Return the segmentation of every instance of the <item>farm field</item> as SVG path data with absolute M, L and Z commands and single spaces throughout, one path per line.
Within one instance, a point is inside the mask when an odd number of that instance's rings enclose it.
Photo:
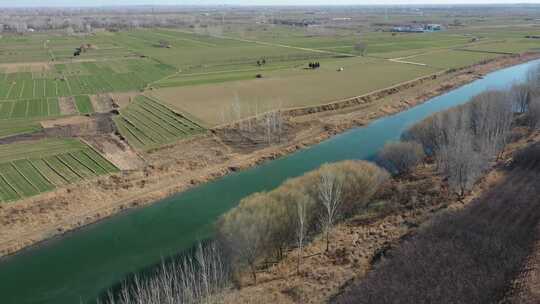
M 0 145 L 0 202 L 5 202 L 39 194 L 70 183 L 117 171 L 116 167 L 102 157 L 95 151 L 77 140 L 69 139 L 47 139 L 36 142 L 28 142 Z
M 134 101 L 127 107 L 121 110 L 120 115 L 114 119 L 120 132 L 127 140 L 131 145 L 140 149 L 148 149 L 172 142 L 181 138 L 204 132 L 204 128 L 201 125 L 185 115 L 177 114 L 153 99 L 143 96 L 137 96 Z
M 428 53 L 407 57 L 403 60 L 426 64 L 431 67 L 442 69 L 459 68 L 467 66 L 487 60 L 495 58 L 501 55 L 491 53 L 475 52 L 456 50 L 442 50 L 438 51 L 435 51 Z
M 45 71 L 20 71 L 0 74 L 0 100 L 6 100 L 13 101 L 23 99 L 61 97 L 85 94 L 92 94 L 108 92 L 120 92 L 138 90 L 143 90 L 147 84 L 160 79 L 176 71 L 170 66 L 148 59 L 126 59 L 95 62 L 66 63 L 50 65 Z M 25 66 L 20 67 L 24 70 Z
M 91 102 L 89 97 L 86 95 L 81 95 L 79 96 L 75 96 L 75 104 L 77 109 L 80 114 L 89 114 L 95 111 L 94 110 L 94 109 Z
M 358 57 L 353 59 L 340 59 L 321 61 L 321 68 L 317 70 L 297 69 L 282 70 L 264 74 L 264 78 L 222 83 L 159 89 L 152 91 L 151 94 L 179 111 L 187 111 L 206 123 L 210 125 L 218 125 L 239 118 L 228 115 L 234 104 L 238 103 L 241 110 L 240 117 L 247 117 L 273 109 L 298 107 L 322 104 L 341 99 L 360 95 L 397 84 L 409 80 L 434 73 L 441 69 L 391 62 L 380 59 Z M 345 68 L 341 73 L 336 70 L 341 67 Z
M 31 133 L 40 130 L 41 126 L 38 121 L 27 119 L 18 119 L 4 120 L 0 119 L 0 138 L 12 135 L 27 133 Z
M 116 44 L 110 35 L 104 34 L 92 36 L 68 36 L 62 33 L 55 33 L 49 34 L 41 33 L 37 33 L 32 35 L 18 36 L 4 36 L 1 38 L 0 51 L 0 63 L 33 62 L 39 62 L 71 60 L 73 56 L 73 50 L 77 47 L 84 43 L 89 43 L 97 47 L 93 50 L 84 55 L 88 58 L 115 58 L 135 55 L 132 51 L 125 47 L 120 46 Z
M 36 99 L 10 101 L 0 101 L 0 120 L 5 119 L 39 118 L 40 117 L 55 117 L 60 115 L 60 110 L 57 98 L 42 98 Z

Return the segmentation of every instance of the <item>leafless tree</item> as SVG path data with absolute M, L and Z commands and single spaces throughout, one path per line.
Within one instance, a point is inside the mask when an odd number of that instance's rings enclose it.
M 529 104 L 531 100 L 532 95 L 531 88 L 528 84 L 517 84 L 512 86 L 511 91 L 511 97 L 514 102 L 516 112 L 523 113 L 527 112 Z
M 319 201 L 322 205 L 323 209 L 320 220 L 321 226 L 324 232 L 326 240 L 326 253 L 329 249 L 330 239 L 330 231 L 332 228 L 339 215 L 339 209 L 342 202 L 342 181 L 340 181 L 332 171 L 327 170 L 321 174 L 318 186 Z
M 489 91 L 476 96 L 468 106 L 464 107 L 465 111 L 470 111 L 471 126 L 475 141 L 478 145 L 477 150 L 489 159 L 494 156 L 498 156 L 503 150 L 507 143 L 513 120 L 514 113 L 512 100 L 514 96 L 508 92 L 496 91 Z
M 208 304 L 221 303 L 220 291 L 230 284 L 230 274 L 228 265 L 223 259 L 223 254 L 215 242 L 205 245 L 199 244 L 195 254 L 184 257 L 179 261 L 168 263 L 163 262 L 161 266 L 154 275 L 144 279 L 134 275 L 129 282 L 124 282 L 120 290 L 115 294 L 109 290 L 106 299 L 101 300 L 108 304 L 171 304 L 184 303 L 188 304 L 203 303 Z
M 307 226 L 307 200 L 300 200 L 296 202 L 297 208 L 297 244 L 298 248 L 297 267 L 297 274 L 300 274 L 300 267 L 302 262 L 303 254 L 303 250 L 304 240 L 306 232 Z
M 281 111 L 277 110 L 278 111 L 273 111 L 266 114 L 264 118 L 265 130 L 267 144 L 270 145 L 282 142 L 283 125 L 284 121 L 283 120 L 283 116 Z
M 537 98 L 532 99 L 531 103 L 530 103 L 527 115 L 527 118 L 529 126 L 532 130 L 538 129 L 540 126 L 540 97 L 535 97 Z
M 484 160 L 480 154 L 473 149 L 473 137 L 466 130 L 462 129 L 454 131 L 447 145 L 443 146 L 438 156 L 443 174 L 447 176 L 449 185 L 451 189 L 455 189 L 460 196 L 463 196 L 473 185 L 481 174 L 485 165 Z
M 535 66 L 531 67 L 529 71 L 528 70 L 527 80 L 527 84 L 533 89 L 534 93 L 538 94 L 538 92 L 540 89 L 540 64 L 536 64 Z

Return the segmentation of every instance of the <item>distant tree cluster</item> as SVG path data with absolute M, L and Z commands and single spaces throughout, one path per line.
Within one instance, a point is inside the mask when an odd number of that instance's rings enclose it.
M 328 251 L 331 243 L 331 229 L 335 223 L 365 207 L 373 195 L 388 176 L 387 172 L 373 164 L 362 161 L 346 161 L 338 163 L 323 165 L 320 169 L 310 172 L 303 176 L 289 180 L 274 191 L 254 194 L 242 200 L 238 206 L 221 217 L 218 226 L 218 237 L 237 270 L 244 266 L 248 267 L 255 282 L 257 278 L 257 264 L 270 260 L 283 258 L 286 249 L 295 246 L 300 249 L 297 268 L 300 272 L 303 245 L 306 239 L 320 232 L 324 233 L 326 251 Z
M 320 62 L 310 62 L 309 64 L 309 68 L 312 69 L 316 69 L 320 68 Z

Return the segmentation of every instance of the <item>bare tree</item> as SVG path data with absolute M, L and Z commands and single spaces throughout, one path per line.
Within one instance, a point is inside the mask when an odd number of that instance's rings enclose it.
M 532 99 L 531 103 L 530 103 L 527 115 L 527 119 L 529 126 L 530 129 L 534 130 L 539 128 L 540 126 L 540 97 L 539 97 Z
M 527 79 L 527 84 L 535 91 L 533 92 L 537 94 L 540 89 L 540 64 L 536 64 L 536 65 L 530 68 L 528 72 Z
M 298 247 L 297 268 L 297 274 L 300 274 L 300 267 L 302 262 L 303 254 L 303 250 L 304 240 L 306 232 L 307 226 L 307 200 L 300 200 L 296 202 L 297 208 L 297 243 Z
M 119 291 L 115 294 L 111 291 L 107 292 L 107 297 L 98 302 L 104 301 L 108 304 L 169 304 L 184 303 L 188 304 L 203 303 L 208 304 L 221 303 L 220 291 L 230 284 L 230 274 L 228 265 L 223 259 L 223 254 L 215 242 L 204 245 L 200 243 L 194 255 L 184 256 L 181 260 L 168 263 L 163 262 L 153 275 L 143 279 L 136 275 L 129 281 L 125 281 Z
M 515 110 L 519 113 L 523 113 L 527 112 L 532 95 L 531 88 L 528 84 L 516 84 L 518 85 L 513 85 L 511 89 L 511 98 L 513 99 L 515 106 Z
M 273 111 L 266 114 L 264 118 L 266 140 L 268 145 L 271 145 L 275 143 L 279 143 L 282 141 L 283 125 L 283 117 L 282 112 L 278 110 L 279 111 Z
M 471 103 L 462 109 L 469 112 L 470 124 L 477 145 L 476 150 L 480 152 L 490 161 L 493 156 L 499 157 L 507 143 L 513 120 L 514 114 L 512 100 L 513 95 L 506 92 L 498 91 L 489 91 L 475 96 Z
M 473 149 L 473 139 L 471 135 L 467 130 L 462 129 L 454 131 L 447 145 L 444 145 L 438 156 L 442 165 L 443 174 L 447 176 L 450 188 L 455 189 L 460 197 L 463 197 L 467 190 L 471 188 L 481 174 L 485 165 L 484 160 L 480 154 Z
M 325 235 L 326 241 L 326 253 L 329 249 L 330 239 L 330 231 L 332 228 L 339 215 L 339 208 L 342 202 L 342 181 L 339 180 L 333 172 L 329 170 L 325 170 L 321 175 L 318 187 L 319 200 L 323 207 L 323 209 L 320 220 L 321 226 Z

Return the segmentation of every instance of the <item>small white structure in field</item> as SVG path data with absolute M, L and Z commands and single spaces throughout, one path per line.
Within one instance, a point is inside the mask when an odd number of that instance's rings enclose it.
M 339 72 L 344 71 L 344 69 L 345 68 L 341 67 L 336 70 Z

